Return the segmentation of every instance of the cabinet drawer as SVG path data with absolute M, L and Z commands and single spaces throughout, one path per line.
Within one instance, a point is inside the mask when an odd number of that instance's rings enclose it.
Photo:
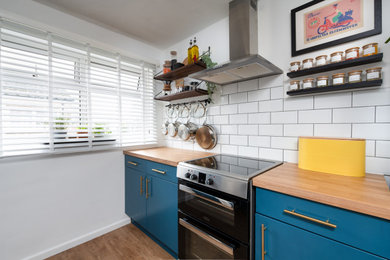
M 125 158 L 125 165 L 127 168 L 131 168 L 139 171 L 143 171 L 146 169 L 148 160 L 146 160 L 135 157 L 130 156 L 126 155 Z
M 176 172 L 177 168 L 172 166 L 167 165 L 151 161 L 148 161 L 148 163 L 146 173 L 149 175 L 155 176 L 163 179 L 171 181 L 177 183 L 177 181 Z
M 256 188 L 256 211 L 264 215 L 280 220 L 284 222 L 338 241 L 361 249 L 386 258 L 390 258 L 390 225 L 390 221 L 346 210 L 283 194 L 263 189 Z

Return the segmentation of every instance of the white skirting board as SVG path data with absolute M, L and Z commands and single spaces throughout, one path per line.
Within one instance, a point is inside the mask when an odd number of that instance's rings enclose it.
M 44 259 L 64 251 L 81 244 L 100 236 L 128 224 L 131 222 L 129 218 L 126 218 L 121 220 L 104 227 L 98 229 L 68 241 L 53 247 L 47 249 L 30 256 L 23 259 L 25 260 L 39 260 Z

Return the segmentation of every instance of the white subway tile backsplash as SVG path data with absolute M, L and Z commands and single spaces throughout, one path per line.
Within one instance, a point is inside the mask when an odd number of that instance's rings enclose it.
M 317 109 L 331 108 L 346 107 L 351 107 L 352 103 L 352 93 L 350 92 L 348 93 L 337 93 L 321 95 L 314 96 L 314 108 Z
M 281 99 L 279 100 L 261 101 L 259 103 L 259 112 L 273 112 L 282 111 L 283 109 L 283 100 Z
M 217 116 L 213 116 L 213 123 L 216 124 L 229 124 L 229 116 L 227 115 L 215 115 Z
M 226 134 L 233 135 L 238 133 L 238 129 L 237 125 L 222 125 L 221 128 L 221 134 Z
M 218 135 L 218 143 L 221 144 L 229 144 L 230 142 L 230 135 L 227 135 L 222 134 Z
M 283 150 L 278 149 L 266 148 L 259 148 L 259 157 L 262 158 L 266 159 L 273 160 L 283 161 Z
M 390 159 L 388 158 L 368 157 L 366 157 L 366 172 L 370 173 L 381 174 L 390 174 L 390 166 L 389 168 L 390 163 Z
M 385 157 L 390 158 L 390 141 L 376 141 L 376 156 L 381 157 Z
M 286 149 L 294 150 L 298 150 L 298 138 L 296 137 L 271 137 L 271 148 Z
M 259 135 L 274 136 L 282 136 L 283 134 L 283 125 L 259 125 Z
M 252 91 L 248 92 L 248 100 L 249 102 L 254 101 L 270 100 L 270 89 L 266 88 L 268 89 L 262 89 L 254 91 Z
M 259 80 L 259 87 L 262 88 L 269 88 L 273 87 L 282 86 L 283 84 L 283 79 L 284 75 L 282 74 L 280 75 L 278 75 L 261 78 Z
M 314 128 L 313 124 L 286 124 L 288 125 L 284 125 L 284 136 L 313 136 L 314 132 Z
M 323 137 L 327 137 L 346 138 L 351 138 L 351 124 L 315 124 L 314 127 L 314 136 Z
M 264 113 L 260 113 L 250 114 L 248 116 L 248 123 L 251 124 L 269 124 L 271 122 L 270 119 L 270 113 L 268 112 Z
M 274 124 L 290 124 L 290 123 L 294 124 L 295 123 L 296 125 L 298 118 L 298 112 L 296 111 L 289 111 L 287 112 L 272 112 L 271 115 L 271 123 Z
M 298 151 L 288 150 L 284 150 L 284 161 L 292 163 L 298 163 Z
M 374 122 L 375 118 L 375 108 L 373 107 L 360 107 L 358 108 L 349 108 L 333 109 L 333 123 L 367 123 Z
M 241 92 L 250 91 L 255 90 L 259 88 L 259 84 L 258 79 L 254 79 L 252 80 L 240 82 L 238 84 L 238 91 Z
M 229 118 L 229 123 L 232 124 L 247 124 L 248 122 L 248 115 L 244 114 L 236 114 L 234 115 L 230 115 Z
M 353 124 L 352 129 L 352 137 L 355 138 L 375 139 L 376 140 L 390 140 L 390 124 Z
M 220 106 L 212 106 L 208 108 L 208 115 L 219 115 L 220 113 Z
M 390 122 L 390 106 L 380 106 L 376 107 L 376 122 L 386 123 Z
M 220 97 L 220 105 L 227 105 L 229 102 L 229 96 L 228 95 L 224 95 Z
M 353 106 L 371 106 L 386 105 L 390 105 L 390 88 L 379 88 L 379 89 L 364 91 L 357 91 L 353 93 Z
M 231 154 L 236 155 L 238 154 L 238 146 L 232 145 L 221 145 L 221 153 L 227 154 Z
M 243 146 L 239 146 L 238 155 L 243 156 L 245 156 L 257 158 L 259 152 L 257 147 L 251 147 Z
M 230 94 L 229 97 L 229 104 L 233 104 L 247 102 L 247 92 L 242 92 L 244 93 L 240 93 Z
M 372 140 L 366 140 L 366 156 L 375 156 L 375 150 L 376 142 Z
M 273 87 L 275 88 L 271 88 L 271 99 L 282 99 L 284 96 L 284 87 Z
M 230 144 L 233 145 L 237 145 L 244 146 L 248 145 L 248 138 L 247 136 L 235 135 L 230 135 Z
M 313 97 L 311 96 L 307 97 L 289 97 L 284 100 L 284 109 L 285 111 L 294 110 L 302 110 L 313 109 Z
M 258 125 L 239 125 L 239 131 L 238 131 L 240 135 L 257 135 L 258 133 Z
M 234 84 L 230 84 L 222 86 L 222 95 L 233 94 L 233 93 L 237 93 L 238 89 L 237 83 L 232 83 Z
M 271 143 L 271 137 L 269 136 L 249 136 L 249 146 L 266 147 L 270 147 Z
M 245 103 L 239 104 L 239 113 L 251 113 L 258 112 L 258 102 L 252 102 L 250 103 Z
M 315 110 L 299 111 L 299 123 L 331 123 L 332 119 L 332 111 L 329 109 L 323 110 Z
M 220 112 L 222 115 L 229 114 L 236 114 L 238 111 L 238 105 L 236 104 L 232 104 L 234 105 L 225 105 L 221 106 L 220 111 Z

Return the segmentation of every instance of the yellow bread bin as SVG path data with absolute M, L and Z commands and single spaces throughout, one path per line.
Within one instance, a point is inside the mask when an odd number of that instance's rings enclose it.
M 360 177 L 365 177 L 365 139 L 344 139 L 328 138 L 306 137 L 299 137 L 299 156 L 298 167 L 302 169 L 322 172 L 347 176 Z

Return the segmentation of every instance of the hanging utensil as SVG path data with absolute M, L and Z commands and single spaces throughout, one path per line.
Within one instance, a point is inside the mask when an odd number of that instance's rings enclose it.
M 212 149 L 216 146 L 217 142 L 217 134 L 215 128 L 210 125 L 206 124 L 207 118 L 207 107 L 205 110 L 205 119 L 202 127 L 201 127 L 196 131 L 196 135 L 195 137 L 198 144 L 202 148 L 207 150 Z
M 178 129 L 178 135 L 182 140 L 186 141 L 190 139 L 190 138 L 194 138 L 197 130 L 198 129 L 197 125 L 191 122 L 190 121 L 190 110 L 185 104 L 185 108 L 188 112 L 187 117 L 187 122 L 180 125 Z

